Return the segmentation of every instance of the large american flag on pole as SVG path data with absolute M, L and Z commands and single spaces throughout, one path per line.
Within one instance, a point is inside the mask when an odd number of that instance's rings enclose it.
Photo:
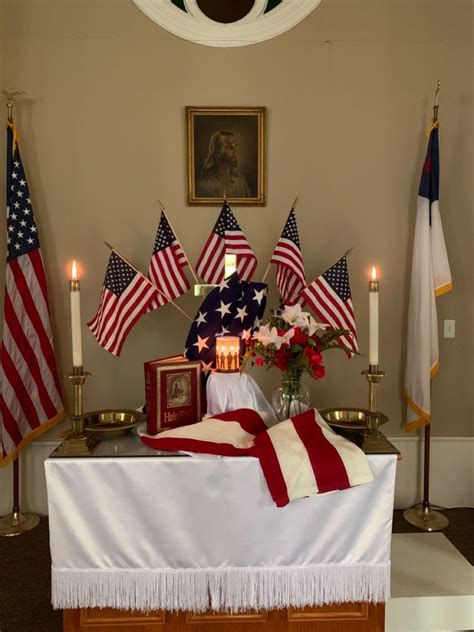
M 241 280 L 250 281 L 257 265 L 257 259 L 229 206 L 226 201 L 222 208 L 217 221 L 207 241 L 196 265 L 197 274 L 209 284 L 219 284 L 224 278 L 224 254 L 235 254 L 237 258 L 237 271 Z
M 102 290 L 99 308 L 94 318 L 87 325 L 102 347 L 118 357 L 128 334 L 139 319 L 146 311 L 151 302 L 157 299 L 159 294 L 156 288 L 142 273 L 138 271 L 117 253 L 113 251 L 110 256 Z
M 306 285 L 305 275 L 300 243 L 294 207 L 292 208 L 280 238 L 272 255 L 271 262 L 277 265 L 276 279 L 278 288 L 285 303 L 290 304 L 295 302 L 299 293 Z
M 162 210 L 160 221 L 156 235 L 152 257 L 150 262 L 148 275 L 151 280 L 164 294 L 158 294 L 158 298 L 150 304 L 148 311 L 158 308 L 165 304 L 170 300 L 175 299 L 182 295 L 191 288 L 183 269 L 188 265 L 188 261 L 169 223 L 165 213 Z
M 309 304 L 321 322 L 327 324 L 332 328 L 349 330 L 347 334 L 341 336 L 336 340 L 346 348 L 347 355 L 351 357 L 353 351 L 358 352 L 356 324 L 354 315 L 346 256 L 344 256 L 335 264 L 304 289 L 300 295 L 304 302 Z
M 0 409 L 1 443 L 0 466 L 5 466 L 16 458 L 23 447 L 33 439 L 62 419 L 64 415 L 52 337 L 46 279 L 40 248 L 38 233 L 25 174 L 20 155 L 16 130 L 13 122 L 8 122 L 7 131 L 7 258 L 5 277 L 4 316 L 1 361 Z

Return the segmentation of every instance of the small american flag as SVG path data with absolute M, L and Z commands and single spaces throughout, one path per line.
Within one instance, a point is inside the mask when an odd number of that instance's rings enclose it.
M 217 221 L 207 241 L 196 265 L 196 270 L 199 276 L 209 284 L 218 284 L 224 279 L 224 254 L 237 254 L 237 271 L 241 280 L 250 281 L 257 265 L 257 259 L 229 206 L 225 201 Z
M 40 245 L 26 178 L 18 147 L 16 131 L 13 123 L 9 123 L 7 129 L 7 261 L 5 277 L 4 317 L 3 336 L 1 351 L 0 419 L 1 441 L 0 466 L 5 466 L 16 458 L 22 448 L 30 441 L 62 419 L 64 415 L 52 338 L 45 271 L 40 250 Z
M 336 340 L 346 348 L 346 354 L 350 357 L 353 353 L 349 350 L 358 351 L 356 325 L 354 315 L 346 256 L 344 256 L 335 264 L 304 289 L 300 294 L 305 303 L 309 304 L 322 323 L 328 324 L 335 329 L 346 329 L 351 333 L 341 336 Z
M 158 298 L 150 304 L 148 311 L 158 308 L 165 304 L 171 300 L 176 299 L 190 289 L 190 285 L 184 273 L 184 268 L 188 265 L 188 261 L 169 223 L 165 213 L 162 211 L 154 245 L 153 254 L 150 263 L 148 276 L 151 280 L 163 294 L 158 294 Z
M 299 293 L 306 285 L 305 275 L 300 243 L 294 207 L 292 208 L 280 238 L 275 248 L 271 261 L 277 265 L 277 285 L 285 303 L 289 304 L 294 303 Z
M 158 293 L 156 289 L 149 280 L 114 251 L 110 256 L 101 295 L 100 304 L 96 316 L 87 325 L 102 347 L 113 354 L 119 356 L 128 333 L 147 309 L 151 302 L 157 299 Z

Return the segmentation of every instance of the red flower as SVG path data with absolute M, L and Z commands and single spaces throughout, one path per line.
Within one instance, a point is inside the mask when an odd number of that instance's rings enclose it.
M 258 357 L 255 362 L 257 364 L 255 365 L 262 366 L 264 364 L 263 359 L 260 357 Z
M 313 375 L 315 379 L 320 379 L 324 377 L 325 375 L 325 369 L 323 365 L 321 364 L 314 364 L 316 365 L 312 365 L 313 371 Z
M 275 366 L 279 369 L 283 371 L 288 370 L 289 362 L 291 358 L 291 353 L 284 349 L 279 349 L 275 354 Z
M 294 329 L 294 333 L 290 341 L 294 344 L 298 344 L 304 346 L 307 344 L 308 339 L 308 335 L 301 331 L 300 327 L 295 327 Z

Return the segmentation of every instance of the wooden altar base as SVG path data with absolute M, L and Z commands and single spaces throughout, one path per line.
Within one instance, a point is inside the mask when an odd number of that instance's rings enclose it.
M 230 632 L 384 632 L 385 604 L 371 604 L 363 602 L 339 604 L 318 607 L 292 608 L 259 612 L 250 612 L 231 614 L 208 612 L 195 614 L 187 612 L 152 612 L 148 613 L 116 610 L 110 608 L 98 609 L 64 610 L 64 632 L 220 632 L 224 629 Z

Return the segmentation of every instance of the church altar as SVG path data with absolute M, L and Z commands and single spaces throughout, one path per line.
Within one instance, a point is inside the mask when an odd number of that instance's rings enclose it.
M 92 457 L 51 457 L 45 464 L 48 495 L 52 565 L 52 606 L 64 609 L 70 630 L 83 630 L 72 625 L 75 611 L 108 613 L 108 609 L 133 611 L 151 624 L 157 611 L 183 611 L 198 618 L 208 612 L 230 614 L 242 618 L 277 609 L 340 604 L 368 608 L 389 598 L 391 529 L 396 465 L 396 455 L 367 455 L 374 478 L 373 483 L 293 502 L 283 508 L 274 507 L 257 459 L 172 455 L 147 448 L 134 434 L 116 440 L 103 442 Z

